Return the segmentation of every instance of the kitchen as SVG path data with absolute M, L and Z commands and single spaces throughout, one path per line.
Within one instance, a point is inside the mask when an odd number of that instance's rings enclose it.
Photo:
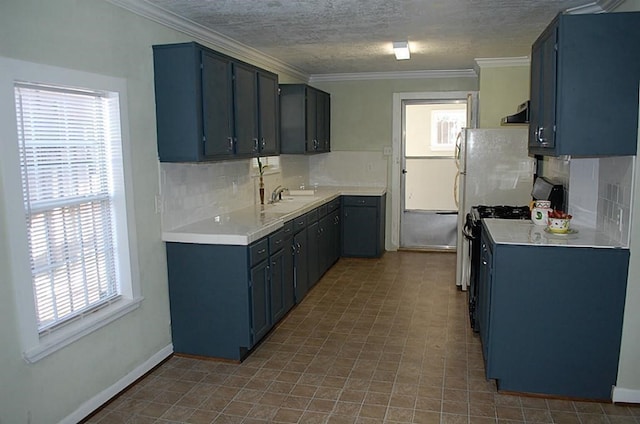
M 32 422 L 46 422 L 47 415 L 58 420 L 73 413 L 81 404 L 105 391 L 125 376 L 148 369 L 165 357 L 171 341 L 164 245 L 161 240 L 160 217 L 154 210 L 154 197 L 159 194 L 158 167 L 156 155 L 151 49 L 152 44 L 190 41 L 189 37 L 153 23 L 105 2 L 59 2 L 55 5 L 35 2 L 12 2 L 0 18 L 3 43 L 0 47 L 0 55 L 38 63 L 104 73 L 127 78 L 131 117 L 129 123 L 134 166 L 135 218 L 144 305 L 138 311 L 80 340 L 59 353 L 34 364 L 27 364 L 22 357 L 18 310 L 13 300 L 16 295 L 8 271 L 0 290 L 2 320 L 0 331 L 3 346 L 0 350 L 0 380 L 11 383 L 2 385 L 0 415 L 3 422 L 28 422 L 28 416 L 32 416 Z M 322 185 L 340 170 L 346 183 L 359 183 L 365 177 L 375 176 L 374 183 L 386 182 L 391 162 L 382 153 L 382 147 L 388 143 L 385 134 L 392 135 L 390 114 L 393 92 L 480 90 L 481 127 L 494 127 L 502 116 L 512 113 L 515 106 L 528 97 L 528 65 L 507 62 L 497 67 L 493 64 L 480 64 L 480 79 L 462 76 L 419 80 L 321 81 L 313 82 L 314 86 L 332 93 L 332 108 L 348 111 L 337 116 L 331 126 L 336 140 L 346 133 L 351 135 L 334 152 L 309 159 L 309 174 L 317 175 L 330 164 L 332 173 L 317 181 Z M 640 382 L 638 368 L 640 319 L 638 277 L 640 273 L 637 253 L 638 228 L 633 227 L 630 240 L 632 252 L 618 384 L 629 391 L 630 401 L 637 398 Z M 2 222 L 2 270 L 11 270 L 10 246 L 7 242 L 7 226 Z M 245 165 L 231 164 L 218 178 L 245 178 Z M 292 180 L 307 169 L 295 157 L 290 167 Z M 357 162 L 373 164 L 374 172 L 342 165 Z M 279 73 L 282 82 L 300 82 L 300 76 Z M 619 9 L 640 10 L 638 2 L 627 1 Z M 91 375 L 92 379 L 71 380 L 71 369 L 78 375 Z M 393 225 L 387 221 L 387 240 L 392 240 Z M 563 171 L 563 163 L 552 163 L 559 173 Z M 49 391 L 42 388 L 54 385 L 62 390 Z M 632 219 L 640 219 L 635 208 Z

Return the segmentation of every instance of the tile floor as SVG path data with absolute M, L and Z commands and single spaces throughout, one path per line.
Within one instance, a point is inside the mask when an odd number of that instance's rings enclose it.
M 479 338 L 469 329 L 466 312 L 466 295 L 455 288 L 455 255 L 451 253 L 388 252 L 380 259 L 341 259 L 322 279 L 307 296 L 241 365 L 174 356 L 86 421 L 90 423 L 342 423 L 553 423 L 640 423 L 640 408 L 598 403 L 523 397 L 496 393 L 495 383 L 485 380 Z

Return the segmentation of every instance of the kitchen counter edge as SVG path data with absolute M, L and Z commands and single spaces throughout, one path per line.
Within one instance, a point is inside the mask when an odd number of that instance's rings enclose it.
M 290 212 L 282 213 L 270 211 L 269 205 L 254 205 L 224 214 L 215 216 L 176 228 L 162 232 L 162 241 L 167 242 L 199 244 L 232 245 L 248 245 L 282 228 L 285 222 L 300 216 L 340 196 L 383 196 L 386 192 L 386 187 L 325 187 L 316 189 L 313 200 Z
M 592 228 L 580 226 L 575 227 L 576 233 L 566 234 L 553 234 L 546 231 L 544 226 L 535 225 L 531 220 L 514 220 L 490 218 L 484 218 L 483 222 L 492 240 L 497 244 L 564 247 L 603 248 L 608 248 L 629 249 L 619 241 L 613 239 L 602 232 Z

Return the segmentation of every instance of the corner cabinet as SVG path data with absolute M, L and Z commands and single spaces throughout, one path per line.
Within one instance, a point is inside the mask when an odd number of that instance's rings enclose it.
M 330 94 L 304 84 L 280 84 L 280 118 L 281 140 L 281 154 L 309 154 L 330 152 Z
M 529 153 L 548 156 L 571 155 L 578 156 L 635 155 L 638 135 L 638 99 L 640 67 L 640 56 L 637 52 L 637 44 L 640 39 L 640 12 L 570 15 L 559 14 L 533 44 L 531 56 L 531 79 L 529 139 Z
M 342 256 L 349 257 L 380 257 L 384 251 L 386 194 L 381 196 L 344 196 L 342 207 Z
M 166 243 L 168 270 L 172 336 L 175 353 L 242 360 L 248 353 L 286 313 L 293 305 L 293 282 L 288 273 L 285 255 L 292 253 L 284 248 L 286 238 L 284 230 L 280 230 L 247 246 L 174 243 Z
M 626 290 L 629 249 L 497 244 L 483 234 L 483 245 L 478 304 L 479 322 L 487 378 L 495 379 L 499 390 L 503 391 L 550 395 L 571 398 L 599 400 L 611 400 L 611 386 L 616 385 Z
M 252 157 L 258 154 L 274 155 L 279 153 L 278 112 L 278 82 L 277 75 L 239 61 L 195 43 L 178 44 L 153 46 L 158 148 L 160 162 L 198 162 Z

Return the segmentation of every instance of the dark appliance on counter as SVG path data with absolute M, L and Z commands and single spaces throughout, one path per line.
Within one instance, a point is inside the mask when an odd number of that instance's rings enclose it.
M 530 210 L 528 206 L 487 206 L 482 205 L 471 207 L 470 211 L 466 216 L 466 221 L 463 230 L 464 237 L 469 240 L 470 270 L 468 297 L 469 314 L 471 326 L 475 332 L 479 331 L 476 308 L 478 296 L 478 284 L 480 271 L 481 243 L 482 228 L 481 221 L 482 218 L 517 219 L 523 220 L 530 219 Z
M 564 186 L 560 184 L 556 184 L 543 177 L 537 177 L 534 183 L 531 195 L 534 200 L 549 200 L 551 203 L 551 208 L 558 210 L 565 211 Z
M 504 117 L 501 120 L 501 125 L 519 125 L 528 124 L 529 122 L 530 101 L 528 100 L 518 106 L 517 111 L 515 114 Z

